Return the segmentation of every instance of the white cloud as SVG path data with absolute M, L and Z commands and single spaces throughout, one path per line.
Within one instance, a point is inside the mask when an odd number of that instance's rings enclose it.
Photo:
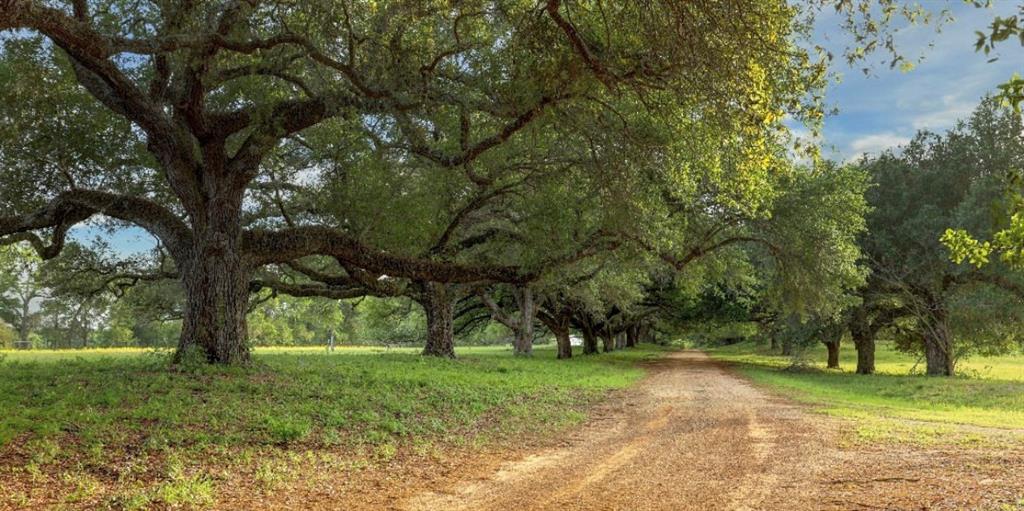
M 935 97 L 924 96 L 918 95 L 918 100 L 911 105 L 910 125 L 916 130 L 942 131 L 953 127 L 958 121 L 967 119 L 974 110 L 980 98 L 997 80 L 991 73 L 982 78 L 976 75 L 953 81 L 949 85 L 955 88 L 954 92 Z
M 914 128 L 920 130 L 927 129 L 933 131 L 940 131 L 951 127 L 956 124 L 958 120 L 966 119 L 975 108 L 975 104 L 970 102 L 957 102 L 952 104 L 948 104 L 941 108 L 925 113 L 916 116 L 911 119 L 911 123 Z
M 904 145 L 910 142 L 910 138 L 891 132 L 886 132 L 862 136 L 852 140 L 849 145 L 849 150 L 845 153 L 854 155 L 846 161 L 855 161 L 868 154 L 876 154 L 888 149 Z
M 881 133 L 868 135 L 856 138 L 850 143 L 850 147 L 853 151 L 870 153 L 879 152 L 886 149 L 906 144 L 910 142 L 910 138 L 905 136 L 901 136 L 891 132 Z

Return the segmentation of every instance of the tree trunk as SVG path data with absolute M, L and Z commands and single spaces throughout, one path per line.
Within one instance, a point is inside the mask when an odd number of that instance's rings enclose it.
M 180 362 L 183 356 L 190 351 L 199 349 L 208 362 L 228 364 L 244 364 L 250 360 L 246 320 L 251 272 L 243 267 L 237 253 L 230 256 L 226 254 L 210 257 L 200 257 L 187 262 L 182 266 L 183 282 L 186 297 L 181 334 L 175 359 Z
M 930 376 L 952 376 L 954 373 L 954 361 L 952 351 L 952 343 L 948 331 L 944 324 L 924 334 L 924 343 L 926 363 L 926 374 Z
M 782 347 L 781 355 L 786 356 L 792 356 L 794 347 L 791 339 L 787 337 L 783 339 L 781 343 Z
M 18 339 L 17 346 L 21 349 L 27 349 L 31 347 L 29 338 L 30 336 L 30 326 L 29 322 L 30 312 L 31 297 L 23 300 L 20 321 L 18 327 Z
M 516 293 L 519 304 L 520 316 L 518 323 L 514 331 L 515 335 L 514 354 L 518 356 L 532 356 L 532 349 L 534 333 L 534 323 L 535 307 L 532 292 L 529 288 L 523 288 Z
M 779 349 L 779 342 L 777 336 L 770 334 L 769 333 L 770 341 L 770 350 L 774 352 L 775 351 Z
M 823 343 L 826 345 L 828 353 L 827 362 L 827 368 L 832 369 L 839 369 L 840 367 L 839 361 L 840 347 L 840 340 L 836 340 Z
M 875 340 L 872 335 L 865 337 L 854 337 L 854 341 L 858 356 L 856 372 L 859 374 L 873 374 L 875 371 Z
M 538 309 L 536 313 L 536 318 L 546 325 L 555 337 L 556 341 L 558 359 L 567 359 L 572 358 L 571 329 L 572 319 L 572 311 L 567 307 L 556 307 L 554 310 Z
M 584 342 L 583 351 L 583 355 L 598 354 L 598 342 L 597 337 L 593 331 L 593 328 L 588 326 L 582 329 L 583 340 Z
M 444 284 L 429 282 L 423 285 L 424 290 L 421 304 L 424 308 L 427 321 L 427 338 L 425 347 L 422 355 L 455 358 L 453 324 L 455 300 L 450 291 Z
M 607 353 L 615 350 L 615 337 L 612 333 L 608 332 L 603 332 L 601 336 L 603 343 L 603 352 Z
M 20 349 L 27 349 L 31 348 L 31 343 L 29 339 L 29 333 L 27 328 L 23 324 L 18 330 L 18 336 L 17 347 Z
M 557 359 L 568 359 L 572 357 L 572 347 L 571 343 L 570 332 L 568 328 L 554 328 L 552 331 L 556 338 L 557 350 Z
M 923 331 L 927 376 L 952 376 L 954 372 L 954 357 L 952 337 L 947 320 L 948 316 L 944 305 L 936 300 L 929 300 L 929 307 L 930 311 L 929 317 L 924 319 L 924 326 Z
M 626 330 L 626 342 L 625 346 L 628 348 L 632 348 L 637 346 L 638 342 L 639 332 L 640 328 L 639 325 L 634 325 Z
M 532 328 L 521 328 L 516 330 L 513 347 L 515 356 L 532 356 L 532 351 L 533 335 Z
M 181 334 L 175 359 L 179 361 L 187 353 L 198 349 L 208 362 L 228 364 L 244 364 L 250 361 L 246 317 L 248 311 L 249 285 L 253 270 L 244 258 L 241 245 L 242 233 L 241 215 L 244 186 L 230 182 L 236 178 L 212 171 L 204 176 L 204 192 L 208 193 L 199 209 L 190 215 L 194 232 L 194 238 L 186 256 L 179 262 L 185 294 L 185 304 Z
M 856 370 L 857 374 L 873 374 L 875 371 L 875 350 L 876 346 L 875 337 L 875 332 L 870 325 L 867 313 L 861 307 L 854 311 L 852 320 L 850 323 L 850 333 L 857 351 L 857 366 Z
M 342 329 L 345 334 L 344 342 L 351 345 L 356 344 L 360 341 L 357 336 L 357 318 L 358 312 L 351 302 L 342 300 L 339 304 L 343 314 Z
M 941 333 L 937 335 L 926 335 L 924 341 L 925 346 L 926 372 L 928 376 L 952 376 L 954 373 L 954 366 L 953 359 L 950 353 L 950 344 L 947 337 Z

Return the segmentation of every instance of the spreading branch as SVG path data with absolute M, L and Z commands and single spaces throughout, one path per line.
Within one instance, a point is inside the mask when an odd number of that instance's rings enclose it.
M 67 231 L 73 226 L 99 214 L 134 224 L 146 230 L 158 238 L 176 258 L 183 257 L 192 235 L 186 224 L 170 211 L 155 202 L 139 197 L 129 196 L 93 190 L 78 189 L 62 193 L 41 209 L 31 213 L 0 218 L 0 239 L 13 239 L 30 241 L 43 258 L 52 258 L 59 254 Z M 52 228 L 54 233 L 53 243 L 47 247 L 32 232 Z
M 255 230 L 247 231 L 243 237 L 243 248 L 256 265 L 283 264 L 309 256 L 321 255 L 334 257 L 345 265 L 388 276 L 417 280 L 452 283 L 491 282 L 524 283 L 535 279 L 537 275 L 531 272 L 525 272 L 516 267 L 483 265 L 472 266 L 399 256 L 369 247 L 354 238 L 329 227 L 305 226 L 277 231 Z

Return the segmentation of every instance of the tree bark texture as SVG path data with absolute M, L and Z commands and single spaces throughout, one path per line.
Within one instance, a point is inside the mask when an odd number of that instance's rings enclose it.
M 450 289 L 442 283 L 428 282 L 423 285 L 424 289 L 421 304 L 424 308 L 427 321 L 427 338 L 425 347 L 422 355 L 450 358 L 455 358 L 453 325 L 455 300 Z
M 244 259 L 241 247 L 241 204 L 243 189 L 227 190 L 223 196 L 215 196 L 207 201 L 202 215 L 194 215 L 193 222 L 196 231 L 191 248 L 179 264 L 186 300 L 181 334 L 176 357 L 179 361 L 184 354 L 198 348 L 209 362 L 232 364 L 247 363 L 250 359 L 247 337 L 246 313 L 248 308 L 249 284 L 253 271 Z
M 930 376 L 953 376 L 955 363 L 952 338 L 947 321 L 945 309 L 938 308 L 924 330 L 924 345 L 926 364 L 926 373 Z
M 571 329 L 572 315 L 572 310 L 565 306 L 552 309 L 538 308 L 536 316 L 539 320 L 545 324 L 555 337 L 557 349 L 557 359 L 567 359 L 572 358 Z
M 515 332 L 515 339 L 514 354 L 520 356 L 532 356 L 532 352 L 534 333 L 535 304 L 532 292 L 529 288 L 525 287 L 517 290 L 516 297 L 518 302 L 520 317 L 516 325 Z

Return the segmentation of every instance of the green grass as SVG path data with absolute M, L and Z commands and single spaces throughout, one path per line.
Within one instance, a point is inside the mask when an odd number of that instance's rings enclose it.
M 908 374 L 917 361 L 912 357 L 895 351 L 889 343 L 879 343 L 876 358 L 877 375 L 855 375 L 856 353 L 851 343 L 846 343 L 841 350 L 841 370 L 824 370 L 825 350 L 820 345 L 811 349 L 806 357 L 813 363 L 813 369 L 804 371 L 782 371 L 791 364 L 791 359 L 770 353 L 766 347 L 748 343 L 707 349 L 712 357 L 733 363 L 741 373 L 757 383 L 765 385 L 798 400 L 813 404 L 828 414 L 863 419 L 861 434 L 867 437 L 874 435 L 884 436 L 892 429 L 906 428 L 905 432 L 926 441 L 932 436 L 939 438 L 951 430 L 950 426 L 963 425 L 1014 430 L 1024 429 L 1024 355 L 970 359 L 958 365 L 964 376 L 949 378 L 928 377 Z M 894 424 L 890 422 L 878 423 L 879 418 L 921 421 L 927 424 Z
M 0 367 L 0 433 L 0 445 L 20 436 L 31 443 L 70 434 L 85 445 L 118 445 L 134 435 L 144 435 L 146 444 L 155 448 L 166 446 L 311 443 L 379 443 L 403 437 L 463 438 L 480 419 L 493 414 L 503 428 L 529 427 L 538 414 L 554 419 L 610 389 L 626 387 L 642 374 L 635 361 L 658 354 L 654 348 L 618 352 L 609 356 L 578 357 L 566 362 L 554 360 L 551 351 L 541 348 L 533 359 L 512 358 L 507 348 L 463 348 L 455 361 L 420 357 L 412 350 L 386 350 L 374 348 L 348 348 L 327 355 L 322 349 L 257 349 L 254 368 L 199 367 L 192 371 L 169 371 L 165 357 L 140 350 L 117 350 L 10 352 Z
M 301 453 L 335 451 L 352 452 L 352 465 L 389 461 L 401 447 L 429 453 L 439 445 L 473 448 L 528 435 L 538 438 L 584 421 L 588 407 L 609 391 L 629 386 L 642 376 L 639 360 L 661 356 L 662 349 L 649 346 L 611 354 L 558 361 L 550 348 L 539 348 L 531 359 L 513 357 L 507 347 L 459 348 L 457 360 L 424 358 L 411 349 L 342 348 L 329 355 L 323 348 L 256 350 L 252 368 L 198 367 L 170 371 L 167 354 L 139 350 L 35 351 L 3 352 L 0 370 L 0 482 L 6 471 L 34 476 L 58 471 L 77 481 L 130 458 L 140 473 L 126 477 L 141 489 L 118 498 L 125 508 L 157 502 L 172 506 L 185 501 L 201 506 L 212 498 L 211 477 L 197 468 L 221 456 L 252 462 L 254 477 L 270 486 L 288 472 L 283 466 L 302 466 L 306 461 L 281 464 L 264 456 L 265 451 Z M 68 502 L 95 493 L 89 485 L 67 491 Z M 13 459 L 22 467 L 3 466 Z M 24 497 L 7 495 L 9 502 Z M 117 488 L 131 486 L 121 480 Z

